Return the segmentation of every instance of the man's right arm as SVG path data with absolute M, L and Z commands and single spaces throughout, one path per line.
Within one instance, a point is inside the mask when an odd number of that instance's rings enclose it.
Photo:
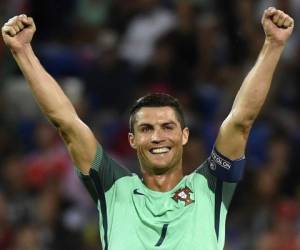
M 73 161 L 83 174 L 88 174 L 90 169 L 91 164 L 95 157 L 97 145 L 97 142 L 91 130 L 79 118 L 73 106 L 58 84 L 44 69 L 35 55 L 30 44 L 34 33 L 36 29 L 32 19 L 24 15 L 20 15 L 9 20 L 2 28 L 2 34 L 4 42 L 11 51 L 12 54 L 23 74 L 35 98 L 41 109 L 51 122 L 56 126 L 66 145 Z

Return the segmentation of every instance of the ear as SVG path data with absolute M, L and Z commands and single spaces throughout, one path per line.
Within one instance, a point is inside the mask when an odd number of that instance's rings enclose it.
M 128 134 L 128 138 L 130 146 L 134 149 L 136 149 L 135 140 L 134 134 L 130 132 Z
M 189 130 L 186 126 L 182 131 L 182 145 L 186 145 L 188 141 L 189 137 Z

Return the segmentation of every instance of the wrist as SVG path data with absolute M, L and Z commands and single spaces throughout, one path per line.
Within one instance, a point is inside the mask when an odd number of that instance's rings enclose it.
M 14 55 L 12 56 L 20 56 L 25 55 L 31 52 L 32 52 L 32 48 L 30 43 L 27 43 L 23 45 L 18 47 L 12 48 L 10 49 L 12 54 Z
M 273 49 L 283 50 L 285 46 L 286 43 L 282 41 L 273 41 L 275 40 L 267 37 L 266 38 L 264 44 L 267 47 Z

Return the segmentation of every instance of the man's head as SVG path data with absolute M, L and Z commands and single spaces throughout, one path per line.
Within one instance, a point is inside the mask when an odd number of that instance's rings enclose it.
M 182 157 L 183 145 L 187 144 L 189 131 L 185 126 L 184 118 L 182 110 L 177 100 L 171 96 L 166 94 L 156 93 L 147 95 L 137 100 L 130 112 L 130 127 L 129 140 L 130 144 L 137 152 L 142 170 L 156 174 L 161 174 L 175 167 L 181 167 L 182 163 Z
M 173 97 L 170 95 L 162 93 L 152 93 L 139 98 L 131 108 L 130 110 L 129 129 L 131 133 L 134 133 L 134 125 L 136 121 L 136 114 L 141 108 L 146 107 L 171 107 L 174 111 L 177 119 L 180 124 L 182 129 L 185 127 L 185 121 L 182 109 L 177 99 Z

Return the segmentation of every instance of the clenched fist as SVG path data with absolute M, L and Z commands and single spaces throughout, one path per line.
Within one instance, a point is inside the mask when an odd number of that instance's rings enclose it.
M 266 37 L 266 40 L 274 44 L 275 45 L 284 45 L 292 33 L 294 26 L 294 20 L 288 15 L 282 11 L 277 9 L 273 7 L 269 7 L 271 8 L 266 9 L 263 15 L 262 19 L 262 23 Z
M 16 16 L 8 20 L 9 21 L 3 25 L 2 30 L 2 36 L 5 43 L 7 47 L 11 49 L 13 52 L 17 52 L 23 49 L 30 44 L 31 41 L 36 29 L 33 19 L 23 14 L 23 15 Z

